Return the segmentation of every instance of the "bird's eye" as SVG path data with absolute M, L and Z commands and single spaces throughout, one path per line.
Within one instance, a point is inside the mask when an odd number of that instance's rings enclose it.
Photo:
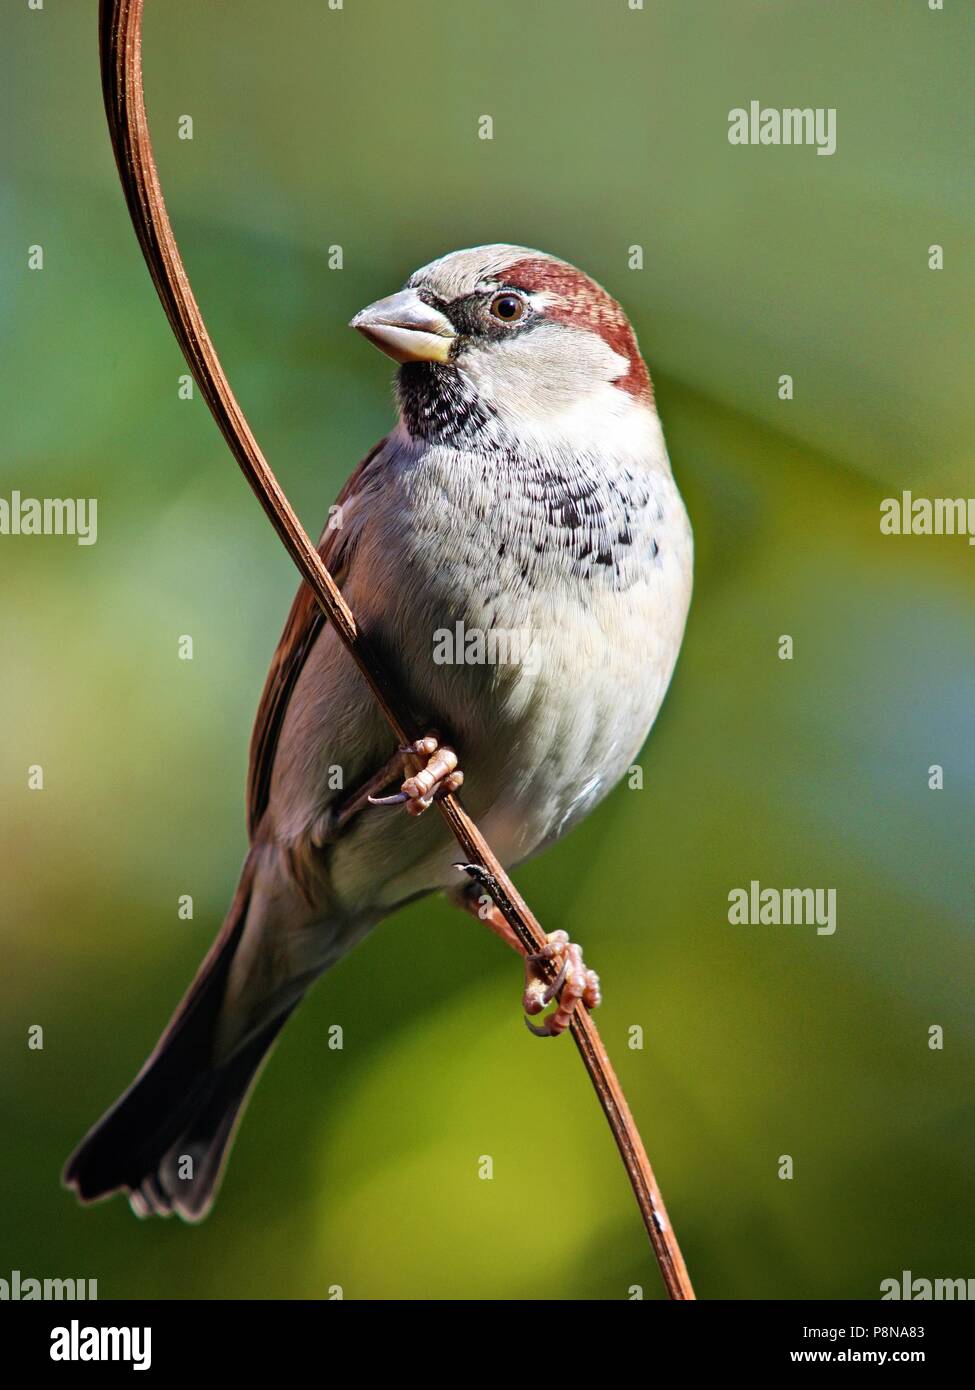
M 510 293 L 503 293 L 495 296 L 490 304 L 490 311 L 494 317 L 505 323 L 513 323 L 523 317 L 525 310 L 524 301 L 517 295 Z

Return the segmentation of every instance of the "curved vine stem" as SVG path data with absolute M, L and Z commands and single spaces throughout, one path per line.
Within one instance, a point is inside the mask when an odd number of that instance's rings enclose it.
M 234 457 L 302 577 L 363 674 L 400 744 L 412 741 L 418 732 L 411 728 L 407 702 L 391 682 L 266 461 L 234 395 L 210 339 L 186 273 L 165 206 L 151 145 L 143 91 L 141 47 L 144 0 L 100 0 L 99 33 L 103 92 L 109 129 L 123 190 L 142 251 L 171 326 L 194 377 Z M 695 1298 L 689 1277 L 640 1135 L 596 1027 L 588 1013 L 578 1006 L 570 1029 L 615 1138 L 670 1297 L 681 1301 Z M 528 954 L 545 945 L 543 930 L 456 795 L 438 801 L 439 810 L 470 864 L 482 866 L 493 883 L 496 903 Z

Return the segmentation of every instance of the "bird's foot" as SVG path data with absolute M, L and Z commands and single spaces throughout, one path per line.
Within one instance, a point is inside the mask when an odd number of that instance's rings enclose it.
M 539 1026 L 526 1019 L 526 1025 L 537 1036 L 558 1036 L 569 1026 L 576 1006 L 580 1001 L 590 1010 L 601 1003 L 599 976 L 584 964 L 581 945 L 571 942 L 566 931 L 558 930 L 547 935 L 547 944 L 542 950 L 527 957 L 525 962 L 526 982 L 523 1004 L 526 1014 L 535 1015 L 541 1013 L 553 999 L 557 998 L 557 1007 Z M 550 978 L 553 966 L 557 971 L 555 978 Z
M 539 951 L 526 956 L 520 940 L 492 898 L 499 885 L 481 865 L 457 864 L 457 868 L 467 873 L 473 881 L 449 894 L 453 902 L 486 924 L 525 959 L 526 986 L 523 998 L 525 1013 L 532 1015 L 540 1014 L 557 995 L 558 1007 L 538 1026 L 526 1019 L 526 1025 L 538 1036 L 557 1036 L 568 1027 L 577 1003 L 581 1000 L 588 1009 L 596 1008 L 602 1000 L 598 975 L 584 964 L 581 946 L 571 942 L 564 929 L 546 935 L 546 946 Z
M 400 749 L 407 768 L 419 766 L 403 782 L 399 793 L 383 797 L 368 796 L 369 804 L 376 806 L 402 805 L 408 814 L 415 816 L 422 814 L 437 799 L 459 789 L 465 777 L 458 767 L 458 756 L 449 746 L 442 744 L 437 735 L 430 734 Z

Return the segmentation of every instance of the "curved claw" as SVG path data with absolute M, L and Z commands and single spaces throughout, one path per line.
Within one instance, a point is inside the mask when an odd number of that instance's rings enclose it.
M 367 799 L 370 805 L 378 806 L 399 805 L 403 804 L 411 799 L 404 791 L 384 797 L 377 797 L 369 796 Z
M 547 1022 L 542 1025 L 535 1025 L 528 1017 L 524 1017 L 524 1021 L 527 1028 L 537 1037 L 550 1037 L 555 1036 L 551 1029 L 547 1026 Z

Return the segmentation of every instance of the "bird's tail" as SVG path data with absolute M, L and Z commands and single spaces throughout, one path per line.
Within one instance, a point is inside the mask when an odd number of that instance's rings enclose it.
M 259 1070 L 295 1003 L 288 1005 L 222 1063 L 213 1062 L 216 1028 L 231 966 L 243 932 L 251 895 L 254 867 L 249 859 L 222 929 L 170 1023 L 134 1082 L 88 1134 L 65 1166 L 63 1180 L 86 1203 L 121 1189 L 129 1190 L 132 1207 L 141 1215 L 177 1213 L 187 1220 L 198 1220 L 207 1214 L 216 1194 L 224 1159 L 240 1113 Z

